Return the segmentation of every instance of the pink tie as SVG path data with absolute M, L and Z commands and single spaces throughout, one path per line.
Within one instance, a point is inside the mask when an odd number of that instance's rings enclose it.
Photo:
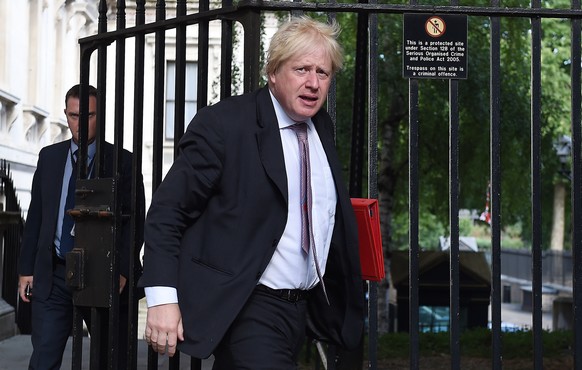
M 311 244 L 313 253 L 316 271 L 329 304 L 325 287 L 320 270 L 313 236 L 312 223 L 312 203 L 311 178 L 309 151 L 309 147 L 307 137 L 307 124 L 303 121 L 290 126 L 297 136 L 299 146 L 300 160 L 300 194 L 301 216 L 301 247 L 305 253 L 309 253 L 310 246 Z
M 301 217 L 301 248 L 308 254 L 311 240 L 311 203 L 312 205 L 311 194 L 309 148 L 307 138 L 307 125 L 303 122 L 295 124 L 291 127 L 297 136 L 299 146 L 300 160 L 300 195 Z

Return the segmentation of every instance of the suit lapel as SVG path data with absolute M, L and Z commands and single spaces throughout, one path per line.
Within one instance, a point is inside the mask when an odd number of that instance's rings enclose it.
M 54 190 L 56 194 L 60 195 L 66 163 L 68 161 L 70 161 L 70 141 L 66 141 L 61 144 L 58 149 L 55 153 L 56 158 L 54 160 L 55 163 L 59 163 L 58 168 L 55 174 L 61 180 L 52 182 L 56 189 Z M 58 195 L 57 198 L 58 201 Z
M 268 89 L 264 88 L 257 92 L 257 118 L 259 129 L 256 135 L 258 148 L 261 161 L 266 172 L 269 177 L 278 189 L 286 204 L 288 201 L 288 195 L 286 171 L 281 139 L 277 120 Z

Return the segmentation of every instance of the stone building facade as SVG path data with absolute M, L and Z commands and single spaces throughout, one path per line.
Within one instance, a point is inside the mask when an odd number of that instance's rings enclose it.
M 78 39 L 97 34 L 98 26 L 98 0 L 42 0 L 24 1 L 0 0 L 0 158 L 7 160 L 10 165 L 22 209 L 26 214 L 30 200 L 30 189 L 39 151 L 44 146 L 70 138 L 64 114 L 64 95 L 68 89 L 79 81 L 80 50 Z M 150 34 L 146 39 L 144 84 L 145 88 L 144 117 L 143 175 L 147 202 L 151 197 L 151 165 L 155 45 L 155 34 Z M 187 28 L 186 123 L 196 113 L 197 27 L 191 26 Z M 208 105 L 218 100 L 221 22 L 211 22 L 209 36 Z M 106 140 L 113 143 L 113 114 L 115 63 L 115 42 L 107 49 L 107 125 L 105 131 Z M 168 30 L 165 36 L 166 77 L 165 82 L 166 108 L 172 108 L 173 77 L 172 72 L 175 60 L 175 34 Z M 124 113 L 124 146 L 131 151 L 132 143 L 133 81 L 126 82 Z M 164 144 L 164 171 L 168 170 L 173 160 L 173 113 L 171 109 L 166 109 L 166 140 Z M 132 39 L 126 42 L 125 79 L 134 79 L 133 63 L 135 46 Z M 116 30 L 117 16 L 116 1 L 109 0 L 107 18 L 108 30 Z M 135 25 L 135 1 L 126 1 L 126 29 Z M 148 0 L 146 4 L 146 22 L 153 22 L 156 18 L 156 1 Z M 271 15 L 265 22 L 265 39 L 276 29 L 277 19 Z M 174 18 L 176 13 L 176 1 L 166 1 L 166 18 Z M 97 55 L 96 51 L 92 57 L 90 82 L 95 85 L 97 76 L 95 69 Z M 187 14 L 198 12 L 197 2 L 188 1 Z M 235 51 L 235 62 L 243 57 L 238 47 Z M 235 85 L 234 93 L 239 93 Z

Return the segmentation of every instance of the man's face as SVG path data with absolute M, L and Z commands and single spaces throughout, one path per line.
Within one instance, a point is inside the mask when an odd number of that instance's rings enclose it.
M 319 49 L 308 54 L 300 55 L 290 59 L 283 63 L 277 71 L 269 75 L 269 81 L 272 93 L 281 105 L 288 116 L 296 122 L 304 121 L 313 116 L 320 110 L 326 99 L 332 76 L 332 67 L 331 60 L 323 50 Z
M 80 103 L 78 97 L 70 97 L 67 101 L 64 112 L 66 116 L 68 125 L 75 143 L 79 144 L 79 125 Z M 96 97 L 90 95 L 89 100 L 89 112 L 88 135 L 88 143 L 91 143 L 95 139 L 97 122 L 96 117 L 96 108 L 97 104 Z

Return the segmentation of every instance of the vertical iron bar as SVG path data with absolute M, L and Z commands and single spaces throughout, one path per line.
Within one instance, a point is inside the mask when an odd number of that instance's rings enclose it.
M 197 104 L 198 110 L 208 105 L 208 58 L 209 54 L 208 50 L 209 46 L 209 23 L 207 20 L 203 20 L 198 23 L 198 65 Z M 199 0 L 199 12 L 203 13 L 209 10 L 209 0 Z
M 102 335 L 108 334 L 108 342 L 107 355 L 109 369 L 117 369 L 119 330 L 119 277 L 120 273 L 119 260 L 119 247 L 121 239 L 122 215 L 121 198 L 119 195 L 119 186 L 115 186 L 114 190 L 115 208 L 114 231 L 111 261 L 112 275 L 110 291 L 111 305 L 108 310 L 110 315 L 106 316 L 107 310 L 99 310 L 100 314 L 105 315 L 104 317 L 108 317 L 108 333 L 102 333 Z M 125 94 L 125 38 L 117 38 L 116 43 L 115 68 L 115 88 L 114 119 L 114 153 L 113 174 L 115 178 L 119 178 L 120 166 L 123 151 L 124 129 Z M 116 30 L 124 30 L 126 27 L 125 0 L 117 0 L 117 9 Z M 102 347 L 101 351 L 106 351 Z
M 419 348 L 419 260 L 419 175 L 419 119 L 418 115 L 419 103 L 419 84 L 417 79 L 409 79 L 409 188 L 409 301 L 409 368 L 412 370 L 419 370 L 419 359 L 420 355 Z M 418 0 L 409 0 L 410 5 L 416 5 Z
M 378 138 L 378 61 L 378 23 L 377 14 L 370 14 L 368 27 L 369 33 L 368 61 L 369 65 L 368 76 L 368 102 L 369 106 L 368 115 L 368 192 L 369 198 L 378 199 L 378 148 L 377 144 Z M 378 323 L 378 283 L 371 280 L 368 284 L 368 293 L 369 297 L 368 308 L 368 355 L 369 359 L 368 364 L 368 369 L 377 370 Z M 370 4 L 377 4 L 377 0 L 370 0 Z
M 366 83 L 368 48 L 368 13 L 358 13 L 357 17 L 356 60 L 354 75 L 353 117 L 351 144 L 349 192 L 352 197 L 362 197 L 362 191 L 363 163 L 364 161 L 363 148 L 365 144 L 364 138 L 365 132 Z M 359 0 L 359 3 L 367 3 L 367 0 Z
M 501 213 L 500 201 L 501 197 L 501 169 L 500 150 L 501 146 L 500 129 L 501 122 L 500 115 L 501 77 L 500 68 L 500 42 L 501 38 L 499 17 L 491 17 L 490 46 L 490 160 L 490 182 L 488 191 L 490 192 L 491 232 L 492 258 L 491 264 L 492 268 L 491 303 L 492 339 L 492 368 L 496 370 L 502 370 L 501 335 L 501 246 L 500 239 L 501 233 L 500 229 Z M 492 0 L 492 6 L 499 6 L 499 0 Z
M 335 95 L 337 91 L 337 79 L 334 77 L 331 82 L 328 92 L 327 103 L 327 108 L 333 123 L 334 139 L 335 141 L 337 132 L 336 110 L 337 96 Z M 336 363 L 339 359 L 342 353 L 335 345 L 329 344 L 326 351 L 327 361 L 324 367 L 327 370 L 336 370 L 337 368 Z M 291 17 L 299 17 L 305 13 L 301 10 L 291 10 Z M 315 352 L 319 354 L 316 358 L 323 360 L 319 350 Z M 319 369 L 320 361 L 316 361 L 317 368 Z M 293 0 L 293 2 L 301 2 L 301 0 Z M 331 20 L 328 16 L 328 21 L 332 21 Z M 329 95 L 333 94 L 333 96 Z
M 125 80 L 125 38 L 119 38 L 116 40 L 115 71 L 116 75 L 115 80 L 114 129 L 115 159 L 113 166 L 113 173 L 115 174 L 119 172 L 119 159 L 123 151 L 124 123 L 125 98 L 124 94 Z M 125 18 L 125 0 L 117 0 L 117 30 L 124 30 L 126 25 Z
M 153 160 L 152 183 L 152 194 L 156 190 L 162 180 L 163 160 L 164 121 L 164 92 L 165 54 L 165 30 L 157 30 L 155 33 L 155 48 L 154 93 L 153 132 L 154 130 L 153 145 Z M 161 21 L 166 19 L 166 6 L 164 0 L 156 0 L 156 21 Z
M 337 138 L 337 80 L 335 76 L 331 82 L 328 92 L 327 101 L 327 110 L 332 120 L 333 126 L 333 134 L 334 142 Z M 338 359 L 342 355 L 350 357 L 353 354 L 337 350 L 336 346 L 330 344 L 327 347 L 326 356 L 327 354 L 327 370 L 334 370 L 337 368 L 335 359 Z M 328 13 L 327 19 L 329 23 L 336 21 L 336 13 Z M 291 16 L 300 16 L 304 13 L 301 11 L 292 11 Z M 316 361 L 316 368 L 319 369 L 320 365 L 320 361 Z M 317 355 L 318 360 L 322 355 Z M 296 2 L 300 2 L 300 0 L 293 0 Z M 328 2 L 336 3 L 332 0 Z M 319 354 L 319 350 L 315 353 Z
M 90 370 L 100 370 L 104 368 L 112 369 L 107 366 L 107 359 L 104 364 L 101 358 L 102 350 L 101 345 L 103 341 L 103 334 L 100 330 L 103 326 L 103 318 L 101 314 L 100 310 L 104 310 L 104 308 L 91 307 L 90 311 L 91 319 L 90 331 L 95 334 L 91 334 L 90 347 Z
M 165 49 L 165 30 L 157 30 L 155 33 L 155 44 L 154 48 L 155 58 L 154 83 L 153 131 L 152 160 L 152 195 L 156 190 L 162 181 L 163 161 L 164 120 L 164 97 Z M 156 21 L 161 21 L 166 19 L 166 5 L 164 0 L 156 0 Z M 148 370 L 153 370 L 157 369 L 158 355 L 151 347 L 148 347 Z
M 451 370 L 460 370 L 460 307 L 459 300 L 460 280 L 459 276 L 460 270 L 459 235 L 459 120 L 459 103 L 458 99 L 459 89 L 459 80 L 449 80 L 449 203 L 450 243 L 449 253 L 450 277 L 450 305 L 449 303 L 450 339 Z M 450 0 L 451 5 L 458 5 L 458 0 Z
M 458 80 L 450 80 L 449 83 L 449 192 L 449 201 L 450 243 L 449 254 L 450 274 L 450 304 L 449 308 L 450 334 L 450 343 L 451 369 L 456 370 L 460 370 L 460 323 L 459 290 L 460 285 L 459 272 L 460 257 L 459 250 L 459 139 L 459 123 Z
M 410 338 L 409 349 L 409 359 L 410 369 L 415 370 L 419 369 L 419 269 L 419 169 L 419 120 L 418 116 L 419 102 L 418 89 L 419 91 L 418 80 L 410 78 L 409 83 L 409 334 Z
M 327 103 L 327 110 L 332 120 L 333 124 L 333 136 L 335 141 L 337 134 L 337 82 L 336 78 L 333 78 L 330 85 L 328 92 Z M 330 12 L 328 15 L 328 21 L 330 24 L 336 20 L 336 13 Z M 328 3 L 335 4 L 337 0 L 328 0 Z
M 352 120 L 350 164 L 349 177 L 349 193 L 351 197 L 360 198 L 363 194 L 364 159 L 364 148 L 366 144 L 365 136 L 366 130 L 366 106 L 368 74 L 367 72 L 368 60 L 368 44 L 369 40 L 368 25 L 369 19 L 367 14 L 358 12 L 357 19 L 356 52 L 356 59 L 354 75 L 354 86 Z M 349 362 L 350 361 L 358 362 L 360 357 L 363 357 L 363 336 L 361 344 L 355 351 L 349 353 L 340 350 L 334 349 L 333 353 L 338 353 Z M 335 366 L 334 361 L 328 360 L 328 370 L 335 370 Z M 357 0 L 361 3 L 367 3 L 367 0 Z M 332 358 L 330 355 L 328 359 Z
M 97 156 L 96 160 L 97 176 L 103 176 L 103 162 L 104 154 L 102 149 L 105 138 L 106 76 L 106 54 L 107 45 L 100 45 L 98 53 L 97 80 L 98 95 L 97 100 L 97 117 L 96 138 Z M 88 149 L 88 118 L 89 100 L 88 89 L 89 81 L 90 57 L 91 53 L 86 49 L 82 57 L 80 97 L 80 135 L 79 140 L 80 154 L 78 164 L 80 178 L 87 178 L 86 170 Z M 105 349 L 101 348 L 100 318 L 96 308 L 91 308 L 91 327 L 92 335 L 90 343 L 90 369 L 97 369 L 103 365 L 100 361 L 100 351 Z M 82 317 L 78 308 L 74 305 L 73 314 L 74 325 L 73 352 L 73 369 L 81 369 L 83 341 Z M 107 33 L 107 1 L 101 0 L 99 4 L 98 33 Z
M 177 150 L 178 143 L 184 133 L 185 125 L 185 101 L 186 79 L 186 27 L 183 23 L 176 26 L 176 58 L 175 81 L 175 95 L 174 128 L 174 158 L 176 158 L 178 153 Z M 177 8 L 176 13 L 178 17 L 186 15 L 186 0 L 179 0 L 177 3 Z
M 580 226 L 582 222 L 582 181 L 580 168 L 581 164 L 582 131 L 580 125 L 582 120 L 581 89 L 581 18 L 576 18 L 571 20 L 571 101 L 572 162 L 571 167 L 572 176 L 571 187 L 571 211 L 573 267 L 573 286 L 574 346 L 573 350 L 574 362 L 574 369 L 582 370 L 582 230 Z M 580 0 L 572 0 L 572 9 L 581 9 Z
M 135 298 L 136 272 L 140 264 L 137 252 L 141 249 L 141 245 L 136 245 L 139 240 L 143 240 L 143 235 L 139 235 L 136 222 L 146 210 L 139 209 L 138 192 L 143 185 L 141 172 L 142 164 L 144 114 L 144 83 L 145 37 L 144 33 L 137 33 L 135 39 L 135 58 L 134 81 L 133 137 L 132 178 L 132 196 L 131 211 L 135 216 L 131 218 L 130 263 L 130 274 L 128 282 L 129 289 L 128 314 L 128 344 L 127 369 L 137 369 L 137 359 L 138 341 L 137 324 L 139 312 L 139 304 Z M 145 25 L 145 0 L 136 0 L 136 26 Z
M 220 87 L 220 98 L 222 99 L 232 95 L 232 79 L 233 45 L 233 21 L 229 19 L 223 19 L 221 25 L 221 64 Z M 229 7 L 233 4 L 232 0 L 222 0 L 222 4 L 223 8 Z
M 97 65 L 97 113 L 96 144 L 96 156 L 94 165 L 96 177 L 101 178 L 104 176 L 103 162 L 105 153 L 102 149 L 105 141 L 106 117 L 106 110 L 107 66 L 107 49 L 108 45 L 104 44 L 99 44 L 98 48 Z M 108 6 L 106 0 L 100 0 L 99 7 L 98 34 L 107 34 L 107 18 Z
M 174 140 L 174 160 L 179 154 L 177 149 L 179 141 L 184 133 L 185 121 L 185 106 L 186 72 L 186 26 L 180 24 L 176 26 L 176 49 L 175 80 L 175 85 Z M 169 369 L 176 370 L 180 368 L 181 355 L 179 351 L 176 351 L 175 355 L 169 359 Z M 186 4 L 185 0 L 179 0 L 176 5 L 176 15 L 177 17 L 186 15 Z M 200 32 L 199 34 L 199 59 L 201 53 L 200 49 L 204 48 L 203 43 L 200 46 Z M 199 67 L 198 80 L 198 92 L 200 92 L 200 69 Z M 200 2 L 201 11 L 204 6 L 204 2 Z M 201 64 L 200 58 L 198 63 Z M 202 64 L 205 64 L 203 59 Z
M 531 21 L 532 34 L 531 85 L 531 198 L 532 232 L 532 297 L 533 309 L 532 313 L 533 333 L 534 369 L 539 370 L 543 369 L 542 317 L 541 307 L 542 301 L 542 258 L 541 253 L 542 249 L 541 230 L 541 127 L 541 21 L 540 17 L 533 17 Z M 532 8 L 540 8 L 540 0 L 533 0 Z
M 254 91 L 259 85 L 260 78 L 259 73 L 259 68 L 260 62 L 259 53 L 260 47 L 261 27 L 260 12 L 255 9 L 249 9 L 244 11 L 239 19 L 244 29 L 244 42 L 243 91 L 244 93 Z
M 82 47 L 81 48 L 80 85 L 79 98 L 81 121 L 80 128 L 80 139 L 85 141 L 85 154 L 84 163 L 86 163 L 87 150 L 86 146 L 88 126 L 88 109 L 89 105 L 88 98 L 88 89 L 90 72 L 90 60 L 93 50 L 89 47 Z M 74 370 L 80 370 L 82 366 L 83 332 L 83 321 L 82 316 L 77 306 L 73 306 L 73 330 L 72 359 L 71 368 Z M 81 151 L 80 150 L 79 165 L 82 172 L 86 166 L 82 165 L 83 160 Z M 84 174 L 80 173 L 81 177 Z

